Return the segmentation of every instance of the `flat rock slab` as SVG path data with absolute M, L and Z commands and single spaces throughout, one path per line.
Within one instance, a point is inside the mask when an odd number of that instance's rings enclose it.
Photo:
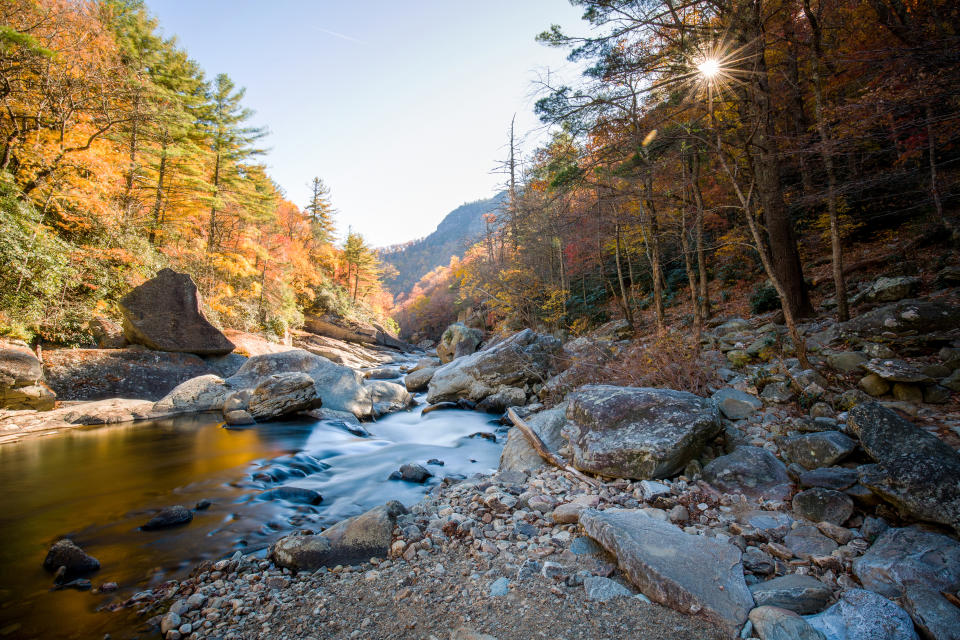
M 825 467 L 816 469 L 804 471 L 798 475 L 798 482 L 801 487 L 808 488 L 818 487 L 837 490 L 841 490 L 849 488 L 858 482 L 858 472 L 854 469 L 849 469 L 842 467 Z
M 753 599 L 744 580 L 740 550 L 732 545 L 685 533 L 675 526 L 649 517 L 637 510 L 613 509 L 602 511 L 587 509 L 581 515 L 580 522 L 588 534 L 615 556 L 621 568 L 644 595 L 659 603 L 685 613 L 700 614 L 722 626 L 732 635 L 738 634 L 753 606 Z
M 843 593 L 839 601 L 821 614 L 805 617 L 808 623 L 823 634 L 827 640 L 918 640 L 911 618 L 904 610 L 891 601 L 873 592 L 861 589 L 850 589 Z
M 807 558 L 813 556 L 829 556 L 839 545 L 833 540 L 825 536 L 814 526 L 798 526 L 790 531 L 784 538 L 783 544 L 793 552 L 798 558 Z
M 703 470 L 703 479 L 724 493 L 741 493 L 750 497 L 785 501 L 791 492 L 792 486 L 785 465 L 771 452 L 763 448 L 751 446 L 739 446 L 730 454 L 716 458 L 707 464 Z
M 200 355 L 222 355 L 232 352 L 236 346 L 203 317 L 197 288 L 190 275 L 163 268 L 155 277 L 131 291 L 118 302 L 124 317 L 123 324 L 125 336 L 129 342 L 144 345 L 154 350 L 163 351 L 192 353 Z
M 849 412 L 848 423 L 851 432 L 859 436 L 862 447 L 878 464 L 859 467 L 860 482 L 872 491 L 901 510 L 917 518 L 950 526 L 960 532 L 960 454 L 933 435 L 919 428 L 890 410 L 876 403 L 867 403 L 856 406 Z
M 833 597 L 831 588 L 810 575 L 789 574 L 781 577 L 751 585 L 750 590 L 758 607 L 766 605 L 789 610 L 799 614 L 810 614 L 822 611 Z
M 140 347 L 127 349 L 49 349 L 44 352 L 48 382 L 60 400 L 101 400 L 111 398 L 136 398 L 157 401 L 181 384 L 196 377 L 214 373 L 211 368 L 200 356 L 184 353 L 168 353 L 152 351 Z
M 574 466 L 580 470 L 609 476 L 639 479 L 664 478 L 680 472 L 722 428 L 719 411 L 712 401 L 687 392 L 652 388 L 620 387 L 609 385 L 587 385 L 568 395 L 567 424 L 562 431 L 572 445 Z
M 938 590 L 918 585 L 911 585 L 906 588 L 903 600 L 905 608 L 908 612 L 916 625 L 924 636 L 936 640 L 960 640 L 960 609 L 945 598 Z
M 853 561 L 853 572 L 864 587 L 888 597 L 898 597 L 905 586 L 919 585 L 944 591 L 957 591 L 960 587 L 960 543 L 945 535 L 915 527 L 889 528 L 881 534 L 866 553 Z
M 888 382 L 915 383 L 923 383 L 932 381 L 932 378 L 904 361 L 895 359 L 874 359 L 860 365 L 862 368 Z

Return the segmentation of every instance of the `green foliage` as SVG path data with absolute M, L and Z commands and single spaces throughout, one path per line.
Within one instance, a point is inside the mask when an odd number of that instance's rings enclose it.
M 749 302 L 752 313 L 758 314 L 780 309 L 781 305 L 776 289 L 770 283 L 762 283 L 756 287 L 750 297 Z

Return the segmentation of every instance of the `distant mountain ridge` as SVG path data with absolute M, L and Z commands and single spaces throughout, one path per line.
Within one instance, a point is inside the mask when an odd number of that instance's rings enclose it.
M 378 249 L 381 260 L 394 266 L 399 273 L 387 286 L 395 296 L 410 291 L 420 278 L 438 266 L 448 264 L 452 255 L 462 256 L 466 250 L 481 238 L 485 231 L 484 214 L 497 212 L 505 200 L 507 192 L 503 191 L 490 198 L 465 203 L 447 214 L 432 233 L 422 238 L 406 243 Z

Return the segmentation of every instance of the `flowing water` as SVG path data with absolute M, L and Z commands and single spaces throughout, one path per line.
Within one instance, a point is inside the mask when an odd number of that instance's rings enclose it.
M 0 638 L 102 638 L 108 632 L 115 638 L 135 637 L 136 622 L 130 612 L 109 613 L 97 609 L 172 578 L 183 577 L 196 562 L 261 550 L 292 529 L 307 528 L 317 530 L 395 498 L 409 506 L 445 476 L 491 472 L 497 465 L 501 444 L 472 434 L 496 432 L 497 424 L 487 415 L 459 410 L 434 412 L 421 418 L 419 406 L 365 425 L 371 436 L 358 438 L 335 421 L 288 421 L 268 423 L 242 429 L 224 429 L 215 415 L 190 416 L 153 422 L 79 429 L 53 436 L 0 446 Z M 95 587 L 105 582 L 118 582 L 120 590 L 110 595 L 72 590 L 52 591 L 53 577 L 40 567 L 50 544 L 66 535 L 101 562 L 101 570 L 89 577 Z M 157 509 L 176 504 L 192 507 L 201 500 L 210 500 L 210 508 L 195 512 L 192 523 L 175 529 L 146 532 L 138 529 Z M 322 493 L 323 502 L 316 507 L 263 498 L 265 491 L 281 486 L 305 487 Z M 388 479 L 390 473 L 406 462 L 419 462 L 436 475 L 424 485 Z M 443 460 L 444 466 L 426 464 L 429 459 Z

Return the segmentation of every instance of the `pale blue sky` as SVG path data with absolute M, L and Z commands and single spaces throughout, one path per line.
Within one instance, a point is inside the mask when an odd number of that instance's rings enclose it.
M 549 68 L 552 74 L 570 75 L 576 72 L 565 60 L 565 53 L 534 42 L 535 36 L 554 22 L 581 33 L 587 27 L 566 0 L 413 1 L 251 0 L 146 0 L 166 36 L 174 35 L 211 78 L 224 71 L 247 90 L 246 104 L 257 112 L 253 123 L 269 126 L 267 165 L 290 199 L 303 207 L 307 198 L 308 182 L 317 174 L 330 186 L 341 234 L 350 225 L 376 246 L 402 242 L 428 234 L 448 211 L 465 202 L 493 195 L 504 178 L 490 172 L 505 155 L 510 118 L 516 111 L 518 131 L 529 132 L 539 126 L 533 112 L 532 82 Z

